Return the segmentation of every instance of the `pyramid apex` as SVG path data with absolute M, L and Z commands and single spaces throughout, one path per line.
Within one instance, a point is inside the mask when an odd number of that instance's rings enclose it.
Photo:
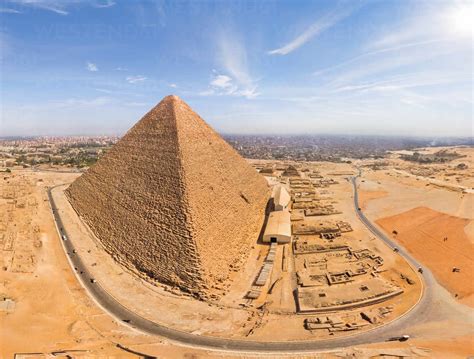
M 171 94 L 163 98 L 162 102 L 170 102 L 174 103 L 179 102 L 184 102 L 179 96 Z

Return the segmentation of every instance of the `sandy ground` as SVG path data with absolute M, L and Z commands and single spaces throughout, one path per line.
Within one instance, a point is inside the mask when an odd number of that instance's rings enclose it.
M 449 186 L 474 190 L 474 148 L 464 147 L 433 147 L 431 148 L 423 148 L 414 150 L 422 154 L 432 154 L 441 150 L 446 150 L 449 152 L 455 152 L 463 157 L 444 163 L 424 164 L 420 164 L 413 162 L 401 160 L 396 152 L 389 159 L 391 166 L 397 170 L 429 180 L 435 183 L 441 184 Z M 457 166 L 464 163 L 468 167 L 460 170 Z
M 47 353 L 62 351 L 77 358 L 137 358 L 138 356 L 117 347 L 117 342 L 128 348 L 144 345 L 153 347 L 154 351 L 165 357 L 181 357 L 208 352 L 175 346 L 159 338 L 142 335 L 116 322 L 92 302 L 79 283 L 71 270 L 58 237 L 50 211 L 45 188 L 71 180 L 78 174 L 36 173 L 19 171 L 9 175 L 1 176 L 0 191 L 2 195 L 0 199 L 0 257 L 2 265 L 0 269 L 0 299 L 8 298 L 14 301 L 14 308 L 7 310 L 0 310 L 0 358 L 12 358 L 15 353 Z M 47 357 L 37 354 L 34 358 Z
M 0 295 L 15 300 L 16 306 L 11 312 L 0 311 L 0 357 L 10 358 L 15 353 L 49 353 L 62 350 L 69 351 L 76 350 L 74 357 L 134 358 L 138 356 L 117 347 L 117 343 L 136 351 L 164 358 L 196 358 L 219 357 L 252 358 L 258 355 L 248 353 L 236 354 L 220 351 L 210 351 L 179 346 L 162 339 L 140 334 L 114 321 L 91 301 L 80 285 L 70 269 L 54 227 L 46 196 L 46 187 L 71 181 L 78 174 L 37 173 L 15 171 L 1 179 L 0 188 L 2 194 L 9 192 L 13 186 L 14 199 L 0 198 L 0 233 L 6 233 L 1 246 Z M 420 324 L 417 337 L 406 343 L 391 342 L 309 355 L 289 355 L 261 354 L 260 357 L 309 357 L 313 358 L 376 357 L 385 354 L 410 357 L 459 358 L 474 354 L 472 336 L 466 336 L 466 328 L 456 322 L 450 321 L 428 326 Z M 390 189 L 391 183 L 379 185 L 375 180 L 372 185 L 389 194 L 367 202 L 367 210 L 373 212 L 380 208 L 375 218 L 394 216 L 431 201 L 436 204 L 436 195 L 420 196 L 426 188 L 415 185 L 415 193 L 407 190 L 409 206 L 405 204 L 394 208 L 385 201 L 397 196 Z M 436 189 L 429 189 L 437 192 L 449 192 L 448 196 L 442 196 L 441 200 L 446 202 L 451 215 L 467 213 L 468 205 L 459 205 L 460 197 L 458 193 Z M 334 197 L 347 195 L 348 186 L 342 184 L 334 190 Z M 349 218 L 354 225 L 354 239 L 363 234 L 370 237 L 357 223 Z M 353 214 L 349 200 L 340 204 L 343 211 Z M 395 266 L 399 264 L 393 256 L 387 255 L 385 260 Z M 449 340 L 441 339 L 444 335 L 446 326 L 450 328 Z M 334 164 L 327 164 L 327 172 L 340 169 Z M 25 207 L 17 206 L 24 196 L 26 201 Z M 275 322 L 275 330 L 283 329 L 281 323 Z M 388 249 L 381 247 L 377 249 L 383 254 Z M 7 236 L 12 236 L 13 241 L 7 240 Z M 339 170 L 345 171 L 349 165 Z M 391 181 L 395 177 L 387 176 Z M 374 188 L 366 188 L 370 192 Z
M 399 160 L 384 161 L 388 164 L 375 171 L 369 168 L 363 168 L 363 178 L 358 182 L 365 212 L 369 218 L 375 221 L 398 241 L 421 262 L 429 267 L 441 285 L 448 290 L 446 294 L 454 298 L 460 303 L 472 308 L 473 301 L 474 270 L 473 266 L 474 220 L 474 194 L 464 193 L 453 185 L 453 178 L 464 188 L 473 185 L 474 149 L 455 149 L 467 156 L 448 164 L 427 166 L 423 170 L 434 168 L 435 172 L 424 176 L 416 176 L 406 171 L 415 171 L 417 167 Z M 430 335 L 430 340 L 421 343 L 434 350 L 429 357 L 447 358 L 468 356 L 474 352 L 474 338 L 472 334 L 474 326 L 474 313 L 471 309 L 458 314 L 449 314 L 447 318 L 439 321 L 438 325 L 449 329 L 450 334 L 454 336 L 453 345 L 450 349 L 450 341 L 439 340 L 442 336 Z M 418 331 L 424 333 L 434 330 L 434 323 L 420 325 Z M 457 171 L 453 169 L 460 161 L 469 165 L 467 170 Z M 460 273 L 452 271 L 453 267 L 460 268 Z M 393 230 L 397 231 L 397 235 L 392 234 Z M 449 176 L 444 175 L 449 171 Z
M 359 183 L 361 194 L 364 199 L 365 213 L 385 229 L 390 234 L 394 229 L 399 233 L 395 238 L 402 244 L 419 260 L 431 269 L 440 283 L 444 286 L 463 303 L 472 306 L 474 301 L 472 296 L 474 283 L 473 253 L 474 233 L 474 194 L 461 192 L 438 186 L 432 186 L 429 178 L 418 178 L 402 174 L 391 166 L 381 170 L 375 171 L 364 169 L 363 178 Z M 459 273 L 452 272 L 453 267 L 461 268 Z M 465 161 L 470 167 L 474 165 Z
M 369 202 L 374 199 L 386 197 L 388 193 L 385 191 L 360 191 L 359 194 L 359 204 L 361 209 L 364 210 L 366 209 Z
M 281 268 L 282 250 L 278 251 L 275 268 L 268 286 L 282 275 L 282 280 L 271 294 L 264 295 L 251 307 L 244 308 L 239 304 L 245 304 L 248 300 L 243 298 L 250 287 L 268 251 L 268 245 L 257 244 L 249 257 L 248 264 L 238 283 L 234 283 L 232 291 L 215 306 L 183 296 L 171 293 L 167 287 L 161 285 L 153 286 L 117 264 L 103 249 L 99 241 L 78 217 L 63 194 L 65 186 L 53 189 L 53 195 L 66 228 L 80 255 L 102 287 L 128 308 L 142 316 L 171 327 L 193 333 L 253 340 L 280 340 L 323 339 L 330 334 L 323 332 L 313 333 L 306 330 L 303 325 L 304 316 L 293 314 L 296 308 L 292 292 L 291 272 L 282 273 Z M 334 216 L 334 220 L 348 220 L 353 226 L 354 230 L 349 237 L 351 246 L 355 249 L 369 248 L 385 258 L 384 268 L 390 269 L 380 275 L 386 279 L 398 285 L 405 291 L 402 295 L 387 301 L 383 305 L 393 305 L 395 309 L 387 320 L 392 320 L 410 309 L 417 301 L 420 295 L 420 287 L 417 276 L 404 260 L 394 255 L 390 249 L 380 242 L 373 240 L 370 234 L 357 218 L 354 211 L 351 196 L 347 194 L 352 192 L 350 183 L 341 177 L 338 184 L 325 191 L 339 204 L 342 214 Z M 401 273 L 415 280 L 416 285 L 410 285 L 400 277 Z M 330 164 L 323 171 L 333 171 L 339 166 Z M 264 304 L 268 311 L 264 314 L 256 308 Z M 359 318 L 360 309 L 355 309 L 352 314 Z M 334 335 L 342 336 L 348 333 L 341 332 Z M 135 295 L 129 296 L 132 291 Z
M 474 307 L 474 246 L 467 237 L 464 228 L 471 220 L 448 215 L 425 207 L 419 207 L 397 215 L 377 220 L 378 224 L 388 233 L 398 232 L 391 235 L 423 263 L 431 269 L 439 282 L 464 303 Z M 453 272 L 454 267 L 459 268 L 460 272 Z

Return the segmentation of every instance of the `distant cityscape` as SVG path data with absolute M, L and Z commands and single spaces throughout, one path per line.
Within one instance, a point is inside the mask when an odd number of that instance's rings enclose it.
M 344 162 L 350 159 L 383 158 L 388 151 L 409 150 L 422 147 L 468 145 L 473 146 L 472 138 L 435 140 L 430 138 L 385 137 L 379 136 L 352 136 L 330 135 L 306 136 L 223 136 L 245 158 L 260 159 L 308 161 Z
M 276 136 L 224 135 L 225 140 L 230 144 L 245 158 L 254 159 L 306 161 L 349 162 L 353 159 L 384 158 L 388 151 L 412 150 L 423 147 L 448 146 L 473 146 L 473 138 L 460 138 L 436 140 L 429 138 L 417 138 L 362 136 L 319 135 L 311 136 Z M 33 166 L 41 164 L 64 165 L 80 168 L 88 167 L 96 162 L 98 158 L 119 140 L 120 136 L 65 136 L 63 137 L 20 137 L 0 138 L 0 156 L 7 166 L 16 165 Z M 403 159 L 410 161 L 430 161 L 429 157 L 412 157 L 405 155 Z

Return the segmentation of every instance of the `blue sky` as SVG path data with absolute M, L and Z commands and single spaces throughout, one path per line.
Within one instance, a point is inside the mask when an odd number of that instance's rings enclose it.
M 176 94 L 183 99 L 220 133 L 315 134 L 363 134 L 437 136 L 473 136 L 473 1 L 413 1 L 401 0 L 331 1 L 203 1 L 183 2 L 116 0 L 0 0 L 1 113 L 0 135 L 122 134 L 167 94 Z

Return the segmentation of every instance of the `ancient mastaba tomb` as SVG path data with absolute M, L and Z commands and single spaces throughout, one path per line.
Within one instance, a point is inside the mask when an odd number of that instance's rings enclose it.
M 202 299 L 218 298 L 225 293 L 231 283 L 231 273 L 240 269 L 247 258 L 250 247 L 257 241 L 264 221 L 265 210 L 270 193 L 266 180 L 260 175 L 197 114 L 189 106 L 176 96 L 168 96 L 142 118 L 116 145 L 85 173 L 72 183 L 66 192 L 72 206 L 112 256 L 122 264 L 151 280 L 177 287 Z

